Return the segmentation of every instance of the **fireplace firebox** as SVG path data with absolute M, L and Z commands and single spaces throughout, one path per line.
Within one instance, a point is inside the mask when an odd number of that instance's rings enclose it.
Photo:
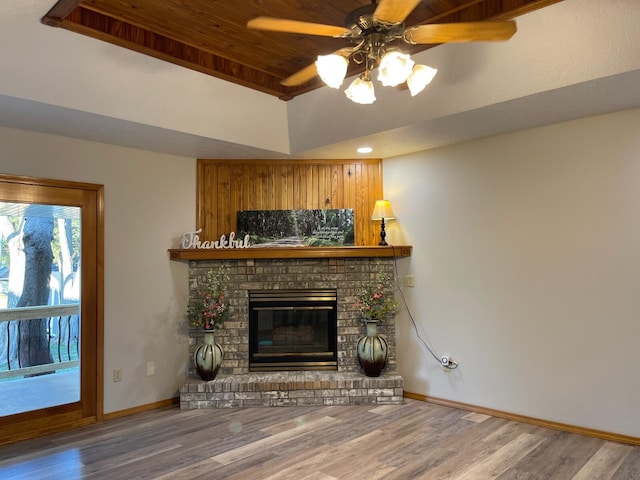
M 337 370 L 337 291 L 330 289 L 311 289 L 309 290 L 259 290 L 249 291 L 249 371 L 301 370 Z

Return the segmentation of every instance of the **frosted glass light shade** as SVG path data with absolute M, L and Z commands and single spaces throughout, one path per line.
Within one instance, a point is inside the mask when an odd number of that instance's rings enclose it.
M 378 73 L 378 80 L 385 86 L 396 86 L 404 82 L 408 78 L 411 73 L 415 63 L 408 54 L 406 54 L 393 50 L 385 54 L 380 61 Z
M 374 89 L 372 82 L 369 78 L 357 77 L 345 91 L 345 95 L 351 100 L 356 103 L 363 104 L 372 104 L 376 99 Z
M 324 83 L 330 87 L 336 89 L 341 86 L 346 75 L 348 64 L 348 60 L 341 55 L 333 54 L 328 55 L 319 55 L 315 64 L 318 74 Z
M 434 78 L 438 71 L 437 69 L 424 65 L 415 65 L 411 74 L 406 80 L 409 89 L 412 96 L 414 96 L 421 92 Z

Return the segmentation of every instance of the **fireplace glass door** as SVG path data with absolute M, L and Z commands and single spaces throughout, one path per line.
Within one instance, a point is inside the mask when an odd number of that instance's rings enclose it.
M 251 371 L 280 370 L 337 370 L 337 333 L 336 290 L 314 290 L 275 290 L 250 292 L 250 323 L 249 327 L 250 349 L 249 366 Z

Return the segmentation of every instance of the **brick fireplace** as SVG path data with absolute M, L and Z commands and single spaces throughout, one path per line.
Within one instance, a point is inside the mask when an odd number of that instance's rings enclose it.
M 227 291 L 227 299 L 231 309 L 231 317 L 216 334 L 216 340 L 225 352 L 223 363 L 217 378 L 210 382 L 203 382 L 197 376 L 191 357 L 197 344 L 201 342 L 201 332 L 191 328 L 189 342 L 189 381 L 180 388 L 181 408 L 206 408 L 217 407 L 402 403 L 403 379 L 395 372 L 396 358 L 395 321 L 391 319 L 378 327 L 379 332 L 386 336 L 389 344 L 389 358 L 387 368 L 379 378 L 365 377 L 357 361 L 356 350 L 357 341 L 365 332 L 352 298 L 356 290 L 365 282 L 374 278 L 379 271 L 394 272 L 394 258 L 375 257 L 357 258 L 290 258 L 202 260 L 189 260 L 189 283 L 190 295 L 195 295 L 208 271 L 224 265 L 230 271 L 230 281 Z M 249 295 L 250 291 L 285 290 L 290 289 L 335 289 L 337 296 L 337 368 L 332 371 L 295 371 L 249 372 Z

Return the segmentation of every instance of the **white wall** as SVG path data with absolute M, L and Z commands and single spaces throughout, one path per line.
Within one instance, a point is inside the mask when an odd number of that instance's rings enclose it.
M 105 212 L 105 335 L 105 414 L 174 397 L 186 374 L 188 354 L 186 325 L 183 319 L 188 296 L 187 264 L 169 261 L 167 249 L 178 246 L 177 240 L 183 232 L 192 230 L 195 224 L 195 160 L 18 130 L 0 128 L 0 173 L 104 184 Z M 113 384 L 111 371 L 116 368 L 122 369 L 122 382 Z M 149 360 L 155 362 L 156 375 L 146 377 L 146 364 Z
M 640 108 L 534 129 L 386 160 L 384 164 L 385 194 L 392 202 L 398 221 L 389 224 L 388 240 L 414 245 L 413 257 L 400 263 L 403 272 L 415 274 L 415 289 L 404 288 L 411 312 L 438 354 L 449 354 L 461 362 L 459 369 L 445 374 L 418 341 L 405 311 L 398 316 L 398 366 L 407 391 L 565 423 L 640 437 L 640 418 L 638 414 L 640 349 L 640 188 Z

